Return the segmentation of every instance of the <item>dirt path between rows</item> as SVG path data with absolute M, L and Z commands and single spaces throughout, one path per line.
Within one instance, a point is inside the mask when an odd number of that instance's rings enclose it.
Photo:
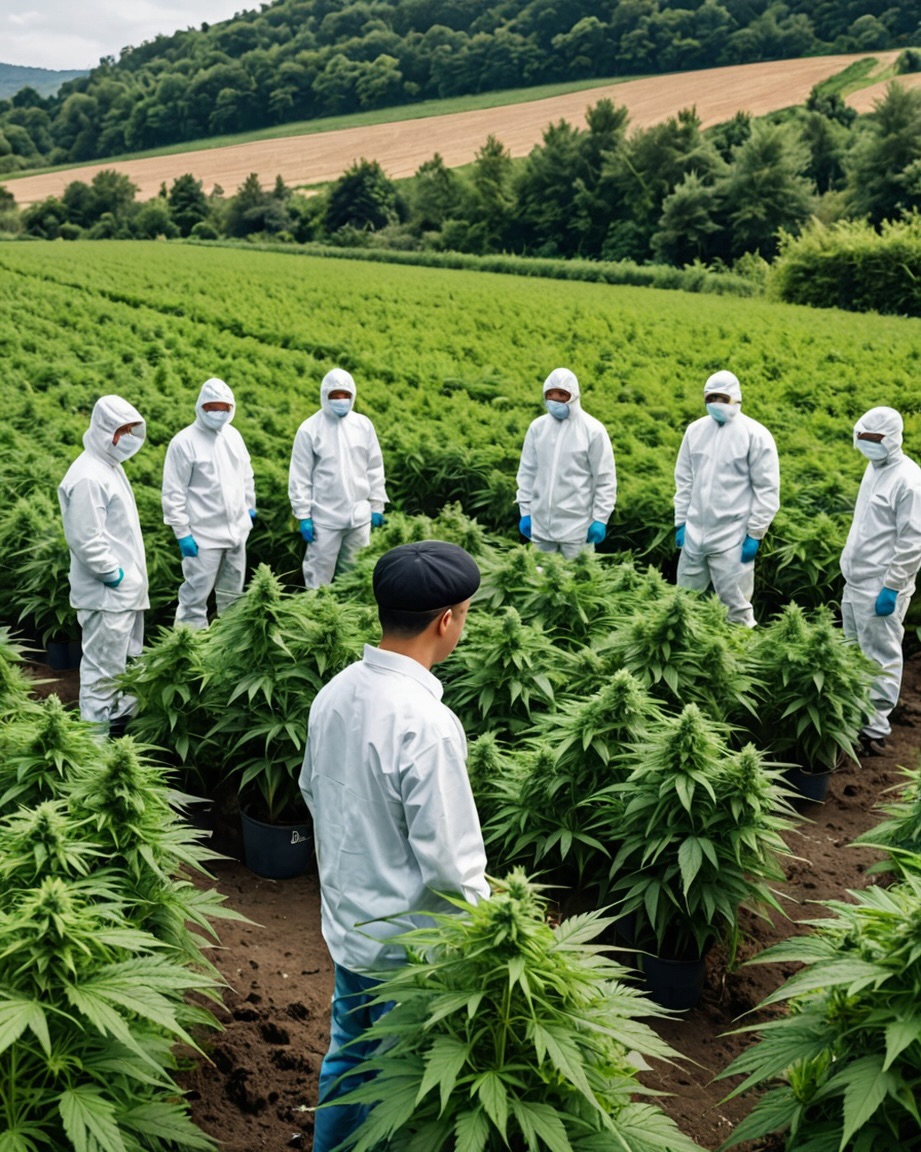
M 527 155 L 540 140 L 547 125 L 563 119 L 582 127 L 586 109 L 606 97 L 629 108 L 633 127 L 647 127 L 694 105 L 705 127 L 731 118 L 739 110 L 758 116 L 783 107 L 804 103 L 812 86 L 869 53 L 751 64 L 634 80 L 521 104 L 317 134 L 258 141 L 221 148 L 120 162 L 109 161 L 17 179 L 7 178 L 6 183 L 20 207 L 59 194 L 73 180 L 88 182 L 99 169 L 114 168 L 133 179 L 142 200 L 156 195 L 162 184 L 190 172 L 210 191 L 217 183 L 230 195 L 254 171 L 267 187 L 280 174 L 288 186 L 303 187 L 333 182 L 358 158 L 377 159 L 391 178 L 409 177 L 437 151 L 449 168 L 468 164 L 492 133 L 517 157 Z M 882 68 L 895 60 L 897 51 L 874 53 Z

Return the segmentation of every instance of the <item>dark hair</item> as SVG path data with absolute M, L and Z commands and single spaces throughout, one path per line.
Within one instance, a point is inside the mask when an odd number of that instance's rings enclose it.
M 419 612 L 391 609 L 378 606 L 378 613 L 383 635 L 392 634 L 406 639 L 416 637 L 422 633 L 448 609 L 441 608 Z

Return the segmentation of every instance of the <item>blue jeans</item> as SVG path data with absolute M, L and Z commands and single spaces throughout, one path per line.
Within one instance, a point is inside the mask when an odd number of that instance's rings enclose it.
M 378 1043 L 360 1039 L 365 1031 L 390 1008 L 389 1004 L 370 1006 L 379 982 L 352 972 L 336 964 L 335 969 L 335 986 L 331 1010 L 330 1045 L 319 1074 L 319 1102 L 324 1103 L 337 1098 L 371 1078 L 369 1073 L 349 1075 L 336 1085 L 337 1078 L 353 1070 L 374 1053 Z M 331 1152 L 356 1131 L 369 1112 L 369 1105 L 350 1104 L 319 1109 L 315 1114 L 313 1152 Z

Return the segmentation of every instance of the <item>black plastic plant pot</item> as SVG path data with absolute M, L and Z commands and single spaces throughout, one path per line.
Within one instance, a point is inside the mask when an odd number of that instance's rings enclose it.
M 674 960 L 643 954 L 640 958 L 641 969 L 645 973 L 647 990 L 652 999 L 663 1007 L 675 1010 L 688 1010 L 697 1006 L 703 991 L 705 976 L 706 956 L 689 960 Z
M 797 766 L 786 769 L 785 778 L 790 787 L 797 792 L 802 799 L 812 802 L 822 802 L 827 794 L 831 772 L 808 772 Z
M 240 809 L 245 863 L 251 871 L 260 876 L 273 879 L 288 879 L 302 874 L 308 869 L 313 853 L 312 829 L 308 818 L 293 824 L 270 824 L 256 819 L 244 809 Z
M 48 666 L 57 671 L 73 670 L 79 667 L 82 656 L 82 646 L 80 640 L 54 640 L 47 643 L 46 653 Z

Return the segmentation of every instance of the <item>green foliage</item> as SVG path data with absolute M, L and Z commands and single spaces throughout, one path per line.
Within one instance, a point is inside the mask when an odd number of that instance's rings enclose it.
M 870 712 L 869 689 L 876 665 L 864 656 L 857 645 L 846 641 L 827 606 L 819 609 L 809 618 L 797 604 L 789 604 L 771 624 L 757 631 L 750 661 L 756 677 L 758 726 L 756 730 L 759 745 L 778 760 L 791 762 L 811 771 L 830 771 L 842 755 L 854 758 L 858 733 Z
M 547 923 L 545 901 L 521 872 L 511 873 L 492 896 L 474 906 L 457 902 L 462 914 L 433 917 L 434 926 L 403 935 L 411 963 L 386 978 L 376 991 L 378 1003 L 395 1003 L 365 1035 L 380 1042 L 380 1053 L 364 1065 L 375 1077 L 343 1099 L 373 1105 L 357 1134 L 353 1152 L 367 1152 L 383 1143 L 394 1152 L 462 1147 L 471 1152 L 497 1152 L 508 1147 L 520 1152 L 589 1152 L 618 1147 L 644 1152 L 667 1147 L 674 1152 L 692 1152 L 696 1148 L 658 1108 L 631 1099 L 643 1091 L 636 1079 L 636 1055 L 671 1058 L 674 1054 L 639 1017 L 664 1014 L 623 981 L 626 972 L 592 941 L 607 924 L 597 913 L 575 917 L 554 928 Z
M 859 836 L 854 843 L 884 849 L 888 854 L 886 862 L 871 866 L 874 871 L 890 871 L 919 870 L 917 857 L 921 855 L 921 768 L 910 769 L 901 768 L 902 783 L 888 790 L 898 790 L 898 797 L 893 801 L 881 807 L 886 818 Z
M 719 1076 L 745 1076 L 729 1097 L 757 1088 L 767 1088 L 748 1117 L 738 1125 L 723 1149 L 781 1131 L 787 1149 L 858 1149 L 869 1152 L 916 1145 L 921 1127 L 921 1021 L 917 1012 L 921 967 L 918 932 L 921 917 L 921 881 L 916 870 L 886 892 L 877 888 L 849 892 L 850 902 L 823 902 L 831 915 L 812 921 L 813 933 L 794 937 L 761 953 L 754 962 L 804 965 L 782 987 L 766 998 L 761 1007 L 788 1001 L 789 1014 L 741 1030 L 760 1032 L 759 1041 L 741 1054 Z
M 379 230 L 396 219 L 396 187 L 386 175 L 378 162 L 361 159 L 353 164 L 333 185 L 329 191 L 324 224 L 330 233 L 347 227 L 362 230 L 374 231 Z
M 633 755 L 634 769 L 625 783 L 618 786 L 626 802 L 619 824 L 620 847 L 610 865 L 611 889 L 622 914 L 636 914 L 636 944 L 668 958 L 697 958 L 717 939 L 727 939 L 732 961 L 739 933 L 739 906 L 781 908 L 768 883 L 785 878 L 778 860 L 791 854 L 780 834 L 794 825 L 777 770 L 768 769 L 752 744 L 733 754 L 725 744 L 723 728 L 705 719 L 696 705 L 688 704 L 678 716 L 663 719 L 637 747 Z

